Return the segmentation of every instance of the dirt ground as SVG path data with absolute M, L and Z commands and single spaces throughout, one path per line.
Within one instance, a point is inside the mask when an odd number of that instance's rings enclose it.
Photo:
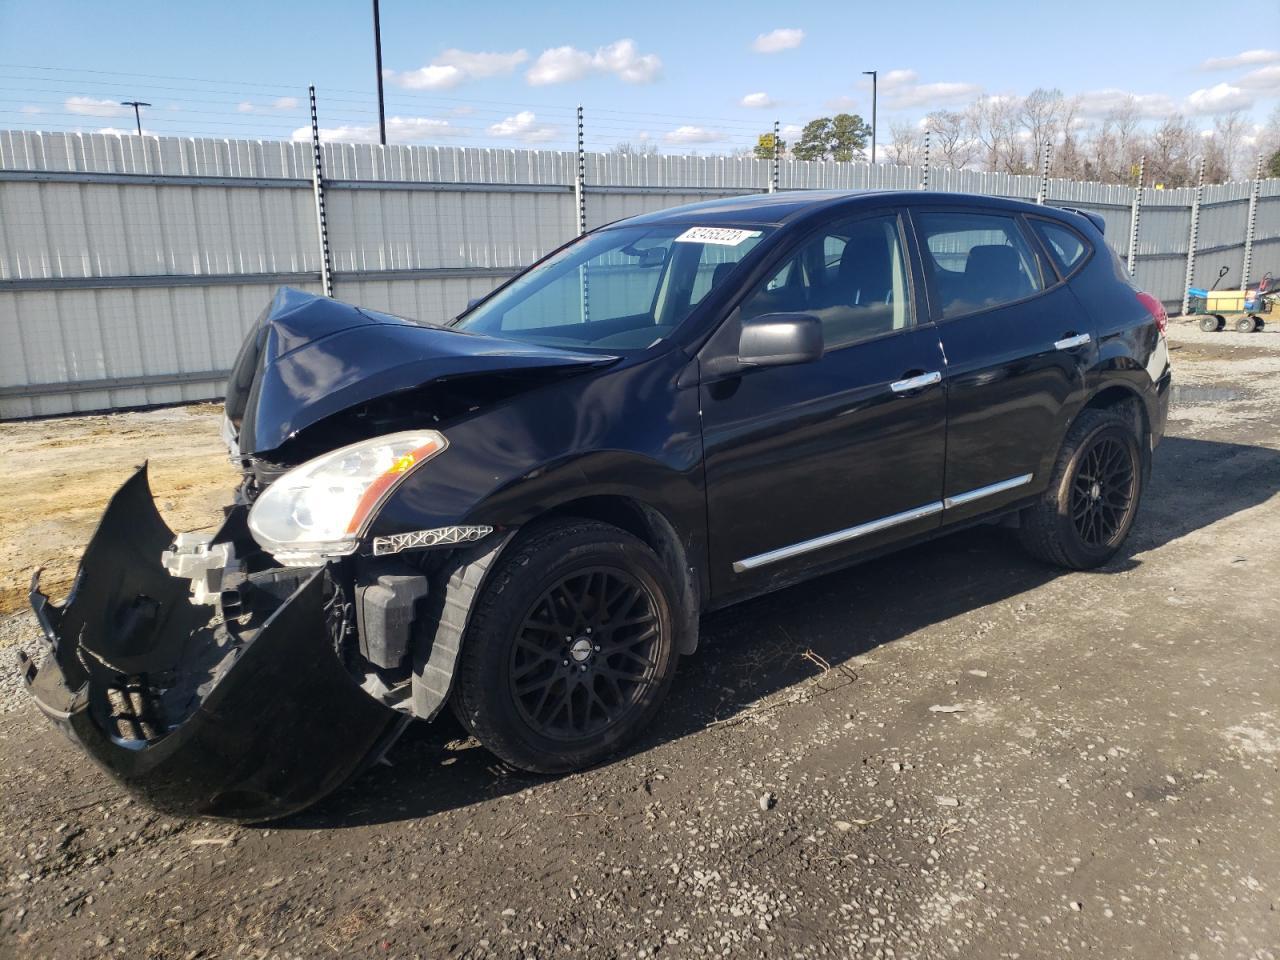
M 560 779 L 537 778 L 507 769 L 449 721 L 412 727 L 381 766 L 313 810 L 263 829 L 169 819 L 130 799 L 51 728 L 13 685 L 4 686 L 0 729 L 0 955 L 20 957 L 708 957 L 1118 957 L 1276 960 L 1280 945 L 1280 334 L 1207 334 L 1179 325 L 1172 333 L 1178 394 L 1133 537 L 1121 557 L 1099 572 L 1066 575 L 1026 560 L 1004 531 L 978 528 L 709 617 L 700 653 L 683 661 L 669 707 L 638 749 L 608 765 Z M 11 607 L 38 562 L 62 583 L 107 494 L 137 460 L 152 457 L 160 506 L 173 522 L 209 523 L 230 474 L 220 457 L 213 411 L 199 408 L 0 426 L 0 582 Z M 0 646 L 25 645 L 35 630 L 27 613 L 0 618 Z

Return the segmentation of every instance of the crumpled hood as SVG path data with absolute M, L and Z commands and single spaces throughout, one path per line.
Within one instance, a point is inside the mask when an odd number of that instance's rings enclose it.
M 376 398 L 448 378 L 539 369 L 589 368 L 614 363 L 618 357 L 559 349 L 421 324 L 284 287 L 247 335 L 227 385 L 226 411 L 242 456 L 274 450 L 299 431 L 337 413 Z

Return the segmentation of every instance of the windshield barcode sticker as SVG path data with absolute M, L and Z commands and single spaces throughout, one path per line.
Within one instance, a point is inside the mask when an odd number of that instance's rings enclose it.
M 762 231 L 729 228 L 693 227 L 675 238 L 675 242 L 696 243 L 730 246 L 737 246 L 745 240 L 759 236 Z

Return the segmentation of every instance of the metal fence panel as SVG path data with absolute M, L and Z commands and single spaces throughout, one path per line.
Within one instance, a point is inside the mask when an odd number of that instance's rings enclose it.
M 281 282 L 319 292 L 319 252 L 309 143 L 0 131 L 0 417 L 21 417 L 216 397 L 243 333 Z M 391 312 L 438 322 L 577 233 L 574 192 L 577 158 L 573 152 L 397 145 L 323 144 L 328 234 L 336 296 Z M 649 156 L 592 153 L 584 156 L 586 212 L 588 227 L 680 204 L 763 191 L 771 180 L 772 162 L 751 157 Z M 1145 190 L 1135 263 L 1137 282 L 1171 305 L 1181 301 L 1194 189 Z M 1210 285 L 1223 264 L 1231 269 L 1223 285 L 1239 285 L 1250 183 L 1206 186 L 1200 216 L 1196 283 Z M 917 189 L 926 173 L 922 166 L 781 160 L 778 171 L 779 189 Z M 1126 258 L 1134 189 L 1128 186 L 1050 180 L 1045 202 L 1100 214 L 1110 246 Z M 934 168 L 927 173 L 931 190 L 1032 198 L 1042 189 L 1039 176 Z M 1260 183 L 1252 273 L 1280 272 L 1280 180 Z

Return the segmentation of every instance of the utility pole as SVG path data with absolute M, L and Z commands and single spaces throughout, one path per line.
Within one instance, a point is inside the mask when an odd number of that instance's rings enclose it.
M 141 101 L 132 100 L 130 101 L 122 101 L 121 105 L 133 107 L 135 114 L 135 118 L 138 136 L 142 136 L 142 131 L 140 119 L 140 112 L 139 108 L 152 106 L 150 103 Z
M 380 21 L 379 0 L 372 0 L 375 49 L 375 55 L 380 143 L 384 147 L 387 143 L 386 136 L 385 109 L 384 104 L 384 88 L 380 31 Z
M 863 71 L 863 75 L 869 75 L 872 79 L 872 90 L 871 149 L 870 160 L 873 165 L 876 161 L 877 112 L 877 88 L 878 72 L 874 70 L 869 71 Z

